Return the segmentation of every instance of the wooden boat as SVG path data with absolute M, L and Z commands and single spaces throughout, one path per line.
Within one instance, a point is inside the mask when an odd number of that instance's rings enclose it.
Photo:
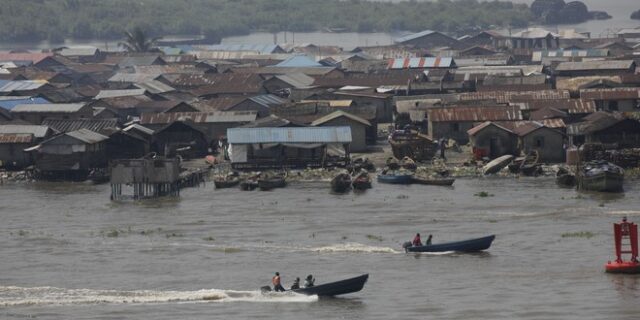
M 391 184 L 411 184 L 413 175 L 408 173 L 407 174 L 397 173 L 398 174 L 390 173 L 382 173 L 377 176 L 378 182 L 382 183 Z
M 240 189 L 244 191 L 252 191 L 259 187 L 258 183 L 257 178 L 249 178 L 241 182 L 240 183 Z
M 405 157 L 401 159 L 400 164 L 401 167 L 407 170 L 414 171 L 417 169 L 417 166 L 415 162 L 410 158 L 406 156 Z
M 216 189 L 229 188 L 236 186 L 240 183 L 240 179 L 238 177 L 234 176 L 222 176 L 218 177 L 214 177 L 214 184 L 216 188 Z
M 412 183 L 416 184 L 427 185 L 449 186 L 453 185 L 456 179 L 452 178 L 435 178 L 437 179 L 428 178 L 414 177 L 416 176 L 412 177 Z
M 624 171 L 622 168 L 606 161 L 598 160 L 588 162 L 580 167 L 577 176 L 576 175 L 578 188 L 580 190 L 604 192 L 623 192 Z
M 264 191 L 273 189 L 278 188 L 282 188 L 286 187 L 286 178 L 287 174 L 285 172 L 284 174 L 268 175 L 262 175 L 258 178 L 257 182 L 260 189 Z
M 576 184 L 576 177 L 567 170 L 563 168 L 560 168 L 556 173 L 556 184 L 562 187 L 574 187 Z
M 369 275 L 364 273 L 363 275 L 356 277 L 338 281 L 317 285 L 310 287 L 291 290 L 287 290 L 287 292 L 293 292 L 306 295 L 316 295 L 320 297 L 329 297 L 346 294 L 357 292 L 363 289 L 364 286 L 368 279 Z M 262 293 L 272 292 L 271 288 L 269 286 L 265 286 L 261 288 Z
M 374 172 L 375 170 L 375 165 L 367 158 L 359 157 L 361 158 L 357 158 L 352 161 L 351 166 L 354 172 L 359 172 L 357 171 L 365 170 L 368 172 Z
M 354 177 L 352 184 L 353 188 L 357 190 L 363 190 L 370 189 L 372 186 L 370 175 L 365 171 L 364 171 Z
M 533 150 L 523 157 L 518 157 L 513 160 L 513 162 L 508 165 L 510 172 L 515 173 L 520 173 L 527 176 L 537 176 L 543 173 L 542 168 L 540 163 L 538 163 L 539 159 L 539 153 L 537 150 Z
M 436 244 L 427 245 L 421 246 L 411 246 L 410 242 L 404 244 L 403 246 L 406 252 L 445 252 L 449 251 L 464 252 L 473 252 L 482 251 L 488 249 L 491 245 L 494 239 L 495 239 L 495 235 L 490 235 L 490 236 L 479 238 L 460 241 Z
M 341 173 L 337 175 L 331 180 L 331 188 L 333 192 L 340 193 L 344 193 L 348 191 L 351 187 L 352 183 L 352 179 L 350 174 L 346 173 Z
M 486 164 L 483 168 L 483 174 L 487 175 L 489 174 L 493 174 L 498 172 L 508 165 L 513 159 L 515 157 L 512 155 L 504 155 L 502 156 L 497 158 L 493 160 Z

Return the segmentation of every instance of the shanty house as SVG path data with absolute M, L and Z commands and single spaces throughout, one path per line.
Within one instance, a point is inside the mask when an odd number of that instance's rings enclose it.
M 625 74 L 635 74 L 637 64 L 632 60 L 607 60 L 599 61 L 568 62 L 562 62 L 556 67 L 555 72 L 558 77 L 570 77 L 593 76 L 615 76 Z
M 311 126 L 320 127 L 332 127 L 347 126 L 351 128 L 352 140 L 350 146 L 350 152 L 363 152 L 367 150 L 367 142 L 375 143 L 375 135 L 372 142 L 367 136 L 367 131 L 371 124 L 370 122 L 362 118 L 346 112 L 339 110 L 317 119 L 311 123 Z
M 84 180 L 92 169 L 107 168 L 106 141 L 108 137 L 86 129 L 79 130 L 58 135 L 44 141 L 38 145 L 27 149 L 24 151 L 35 152 L 35 166 L 41 178 L 48 179 L 61 179 Z
M 446 138 L 455 140 L 461 144 L 466 144 L 469 140 L 468 130 L 472 129 L 476 123 L 488 121 L 517 121 L 522 120 L 522 115 L 519 107 L 509 106 L 452 106 L 448 107 L 427 109 L 428 128 L 429 136 L 433 139 Z
M 613 149 L 620 148 L 635 148 L 640 147 L 640 124 L 637 120 L 628 118 L 618 113 L 597 112 L 583 118 L 581 122 L 571 124 L 567 126 L 567 133 L 571 139 L 571 143 L 575 145 L 580 145 L 586 143 L 601 143 L 608 147 Z
M 481 159 L 485 157 L 492 159 L 508 154 L 515 155 L 517 154 L 518 137 L 513 131 L 508 129 L 493 122 L 487 121 L 466 131 L 467 132 L 475 159 Z
M 206 141 L 210 146 L 215 146 L 220 138 L 226 135 L 227 129 L 237 127 L 257 120 L 257 113 L 252 111 L 220 111 L 218 112 L 183 112 L 157 114 L 149 113 L 142 114 L 140 120 L 140 124 L 152 130 L 157 131 L 177 121 L 189 121 L 189 125 L 194 127 L 199 131 L 205 133 Z
M 302 167 L 321 167 L 332 161 L 345 161 L 349 156 L 349 145 L 352 140 L 350 127 L 281 127 L 279 128 L 234 128 L 227 131 L 229 150 L 232 167 L 240 169 Z
M 88 104 L 80 103 L 75 103 L 71 104 L 25 104 L 16 106 L 10 111 L 15 119 L 19 119 L 34 124 L 41 124 L 46 118 L 69 119 L 84 119 L 91 118 L 93 115 L 93 109 Z
M 173 157 L 177 155 L 187 158 L 194 158 L 203 157 L 208 153 L 209 145 L 207 137 L 205 133 L 195 126 L 193 122 L 189 120 L 175 121 L 154 132 L 151 148 L 156 152 L 167 157 Z
M 530 28 L 514 34 L 509 37 L 509 47 L 515 49 L 546 49 L 559 48 L 559 37 L 558 35 L 540 28 Z
M 580 90 L 580 97 L 585 100 L 594 100 L 598 110 L 605 111 L 613 111 L 628 112 L 637 111 L 640 106 L 640 88 L 632 88 L 621 87 L 617 88 L 589 89 Z
M 461 42 L 456 39 L 439 32 L 430 30 L 425 30 L 420 32 L 408 35 L 395 39 L 394 42 L 398 44 L 406 45 L 410 45 L 417 48 L 422 48 L 431 49 L 441 47 L 449 47 L 455 49 L 465 46 Z
M 51 136 L 54 132 L 48 127 L 44 126 L 7 124 L 5 125 L 0 125 L 0 168 L 18 169 L 26 167 L 33 164 L 33 160 L 30 153 L 24 152 L 24 149 L 28 148 L 38 143 Z
M 518 126 L 513 130 L 519 137 L 521 150 L 524 154 L 528 154 L 531 152 L 538 152 L 539 157 L 537 161 L 545 163 L 560 163 L 565 161 L 565 135 L 559 131 L 548 127 L 539 122 L 531 121 Z
M 244 99 L 237 103 L 227 107 L 222 110 L 227 111 L 256 111 L 259 118 L 264 117 L 270 114 L 273 106 L 285 105 L 288 101 L 284 99 L 272 94 L 263 94 Z
M 0 168 L 7 169 L 16 169 L 23 168 L 30 165 L 32 163 L 30 154 L 24 152 L 23 150 L 31 146 L 34 140 L 33 134 L 7 133 L 0 133 Z

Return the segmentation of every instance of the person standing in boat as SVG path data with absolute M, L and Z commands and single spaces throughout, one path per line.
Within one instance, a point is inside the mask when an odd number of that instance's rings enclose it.
M 426 241 L 425 245 L 431 245 L 432 243 L 432 237 L 431 233 L 428 237 L 427 241 Z
M 312 287 L 314 286 L 315 280 L 311 274 L 310 274 L 306 277 L 304 285 L 305 288 Z
M 421 241 L 420 233 L 417 233 L 412 242 L 412 245 L 415 246 L 421 246 L 423 245 Z
M 296 278 L 290 289 L 293 290 L 299 289 L 300 287 L 300 279 L 301 278 L 297 277 Z
M 274 287 L 274 291 L 279 292 L 283 292 L 286 290 L 282 287 L 281 282 L 281 278 L 279 272 L 276 272 L 274 277 L 272 279 L 272 283 Z

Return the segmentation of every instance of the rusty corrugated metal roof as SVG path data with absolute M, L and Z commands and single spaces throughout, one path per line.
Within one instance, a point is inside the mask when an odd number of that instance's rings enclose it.
M 631 100 L 640 99 L 640 88 L 629 88 L 622 87 L 618 88 L 606 88 L 588 89 L 584 89 L 580 90 L 580 97 L 584 99 L 595 100 Z
M 4 134 L 0 134 L 0 144 L 22 144 L 31 143 L 33 140 L 33 135 L 31 134 L 12 134 L 6 133 Z
M 167 124 L 179 121 L 189 120 L 195 123 L 238 122 L 246 122 L 246 123 L 254 121 L 257 117 L 257 112 L 253 111 L 220 111 L 218 112 L 187 112 L 165 113 L 143 113 L 140 118 L 140 124 L 144 125 L 149 124 Z
M 520 104 L 523 110 L 537 110 L 549 107 L 565 111 L 571 114 L 583 114 L 596 112 L 596 106 L 594 100 L 576 99 L 556 99 L 550 100 L 528 101 L 524 103 Z
M 435 108 L 427 110 L 427 117 L 430 122 L 470 122 L 499 121 L 512 121 L 523 120 L 523 118 L 519 107 L 513 106 L 495 106 L 493 107 L 455 107 Z
M 543 91 L 489 91 L 477 92 L 461 93 L 458 98 L 462 101 L 491 100 L 496 100 L 497 103 L 505 103 L 517 101 L 547 100 L 554 99 L 569 99 L 570 97 L 569 91 L 565 90 L 545 90 Z

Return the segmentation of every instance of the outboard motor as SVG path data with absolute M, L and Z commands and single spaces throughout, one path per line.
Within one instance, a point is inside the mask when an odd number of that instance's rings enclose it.
M 402 246 L 405 251 L 406 252 L 409 247 L 412 247 L 412 242 L 410 241 L 406 241 L 408 242 L 404 242 Z

